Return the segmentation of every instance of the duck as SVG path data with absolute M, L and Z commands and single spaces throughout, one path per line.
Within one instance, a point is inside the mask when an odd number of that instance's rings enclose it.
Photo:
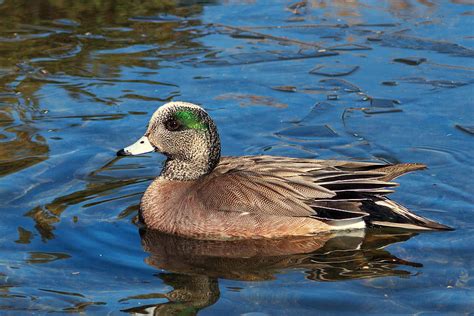
M 216 125 L 205 109 L 190 102 L 173 101 L 160 106 L 152 115 L 144 135 L 131 145 L 118 151 L 117 156 L 139 155 L 151 152 L 158 152 L 167 156 L 160 174 L 145 190 L 140 203 L 138 218 L 143 227 L 167 234 L 199 239 L 241 239 L 280 238 L 317 235 L 338 231 L 348 231 L 375 228 L 386 228 L 421 231 L 451 230 L 452 228 L 416 214 L 387 197 L 398 184 L 392 180 L 406 173 L 427 168 L 424 164 L 416 163 L 387 164 L 374 162 L 308 159 L 265 155 L 221 157 L 221 143 Z

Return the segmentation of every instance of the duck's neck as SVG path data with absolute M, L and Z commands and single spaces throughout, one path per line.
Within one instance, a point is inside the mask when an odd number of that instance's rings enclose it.
M 189 156 L 185 157 L 168 157 L 164 164 L 160 177 L 168 180 L 181 181 L 189 181 L 196 180 L 205 175 L 210 174 L 220 161 L 220 142 L 218 136 L 208 143 L 206 147 L 200 150 L 197 150 Z
M 212 165 L 209 161 L 203 160 L 184 160 L 168 158 L 165 163 L 161 173 L 160 177 L 168 180 L 183 181 L 188 181 L 195 180 L 209 173 L 214 169 L 215 165 Z

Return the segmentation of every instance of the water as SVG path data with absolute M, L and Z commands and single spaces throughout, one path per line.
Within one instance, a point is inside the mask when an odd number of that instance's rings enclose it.
M 297 4 L 281 1 L 88 1 L 0 1 L 0 213 L 0 314 L 87 312 L 91 314 L 155 312 L 159 314 L 252 315 L 363 313 L 381 314 L 472 313 L 474 309 L 474 275 L 473 141 L 474 7 L 471 1 L 434 2 L 422 1 L 310 1 Z M 185 100 L 204 105 L 219 126 L 225 155 L 263 154 L 395 162 L 423 162 L 430 169 L 405 176 L 393 198 L 423 215 L 457 228 L 454 232 L 414 234 L 382 232 L 275 241 L 220 243 L 185 240 L 138 230 L 134 220 L 142 193 L 159 171 L 163 158 L 157 154 L 140 157 L 115 158 L 115 151 L 135 141 L 144 132 L 147 121 L 157 106 L 169 100 Z

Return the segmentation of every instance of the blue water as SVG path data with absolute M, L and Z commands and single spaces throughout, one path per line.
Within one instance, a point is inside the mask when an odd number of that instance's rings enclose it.
M 0 314 L 85 312 L 91 314 L 142 313 L 220 315 L 303 315 L 348 313 L 363 314 L 468 314 L 474 312 L 474 208 L 473 197 L 474 113 L 473 108 L 474 58 L 474 5 L 468 1 L 303 1 L 299 5 L 286 1 L 81 1 L 0 1 L 0 279 Z M 156 107 L 173 99 L 201 104 L 217 122 L 225 155 L 281 155 L 312 158 L 425 163 L 430 169 L 404 176 L 392 198 L 422 215 L 456 228 L 453 232 L 413 234 L 374 233 L 295 241 L 288 248 L 318 244 L 310 250 L 281 252 L 282 245 L 255 243 L 206 243 L 139 232 L 135 219 L 141 195 L 159 171 L 164 158 L 158 154 L 117 159 L 114 152 L 139 138 Z

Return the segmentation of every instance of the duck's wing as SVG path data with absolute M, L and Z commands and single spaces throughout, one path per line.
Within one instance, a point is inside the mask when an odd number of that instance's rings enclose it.
M 412 213 L 405 208 L 389 200 L 384 195 L 391 193 L 398 184 L 390 181 L 402 174 L 411 171 L 426 168 L 421 164 L 408 164 L 388 165 L 366 162 L 303 159 L 271 156 L 246 156 L 242 157 L 224 157 L 214 171 L 207 177 L 200 181 L 196 190 L 199 198 L 204 207 L 215 210 L 293 217 L 311 217 L 333 225 L 346 224 L 350 221 L 364 219 L 370 224 L 374 218 L 374 225 L 391 226 L 386 223 L 396 222 L 395 227 L 443 229 L 443 226 Z
M 206 208 L 223 211 L 232 211 L 244 213 L 251 213 L 284 216 L 310 216 L 316 214 L 308 202 L 314 199 L 334 197 L 335 193 L 316 184 L 308 178 L 304 177 L 289 179 L 264 171 L 252 170 L 251 165 L 244 161 L 225 161 L 225 165 L 218 166 L 209 177 L 202 181 L 196 191 L 199 198 Z
M 340 219 L 359 218 L 368 214 L 349 201 L 354 199 L 344 199 L 345 203 L 339 206 L 330 201 L 341 200 L 337 197 L 347 193 L 362 194 L 383 194 L 393 192 L 387 188 L 395 186 L 395 183 L 379 180 L 387 174 L 382 172 L 372 171 L 372 166 L 384 167 L 376 164 L 291 158 L 268 156 L 245 156 L 243 157 L 225 157 L 212 173 L 201 182 L 198 187 L 199 197 L 205 207 L 225 211 L 247 212 L 281 216 L 312 217 L 326 219 Z M 323 202 L 318 205 L 317 201 Z

